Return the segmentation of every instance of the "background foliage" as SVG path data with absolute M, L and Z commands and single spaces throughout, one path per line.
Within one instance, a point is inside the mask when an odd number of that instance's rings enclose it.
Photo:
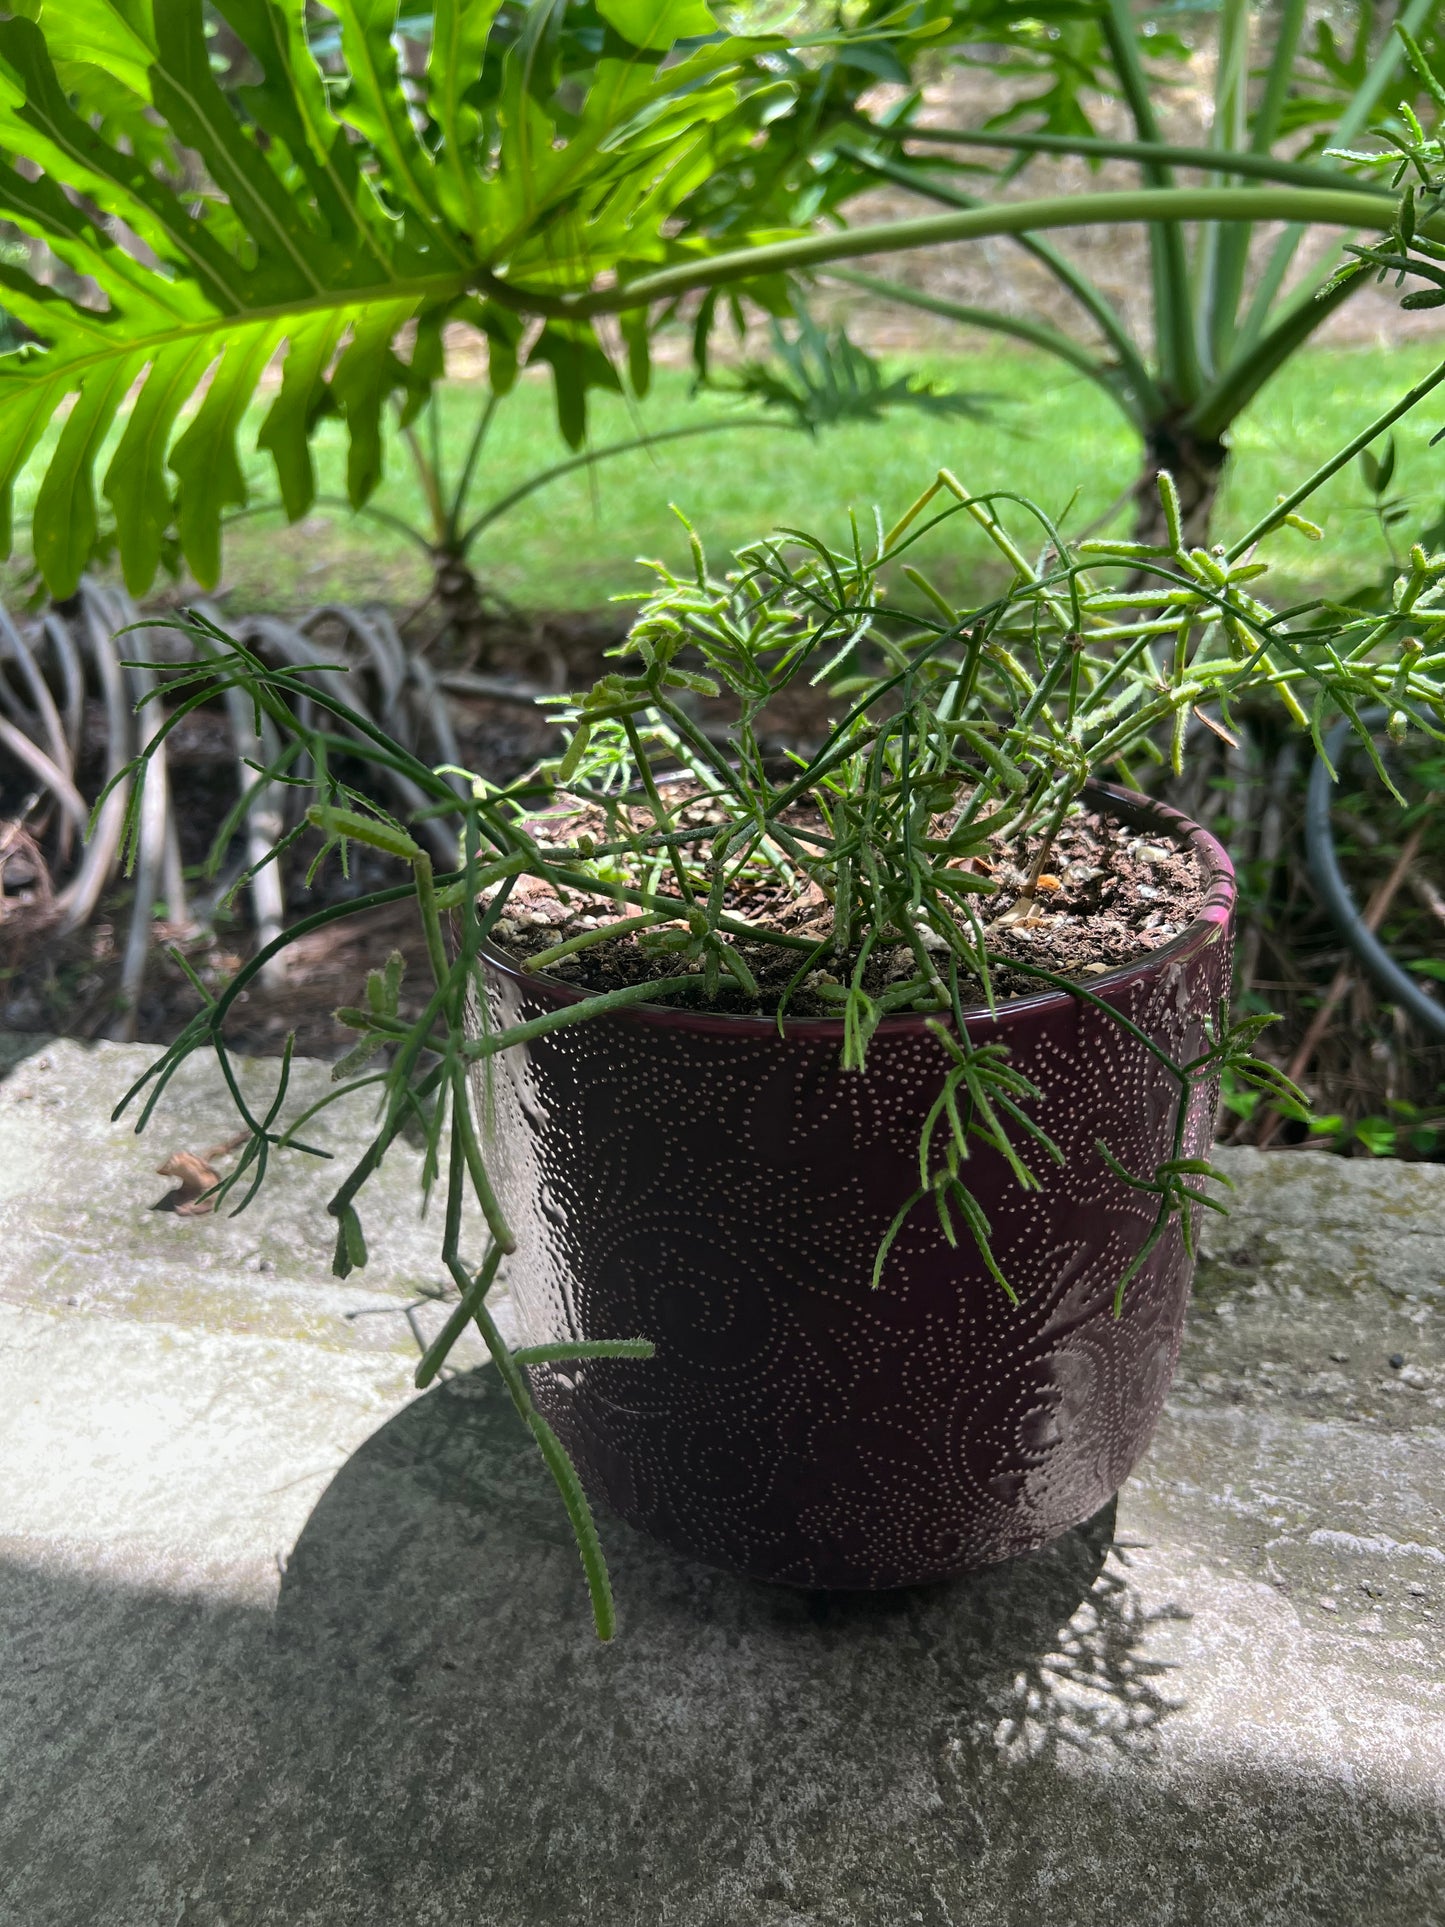
M 1181 221 L 1230 215 L 1389 226 L 1388 193 L 1261 179 L 1250 188 L 1175 189 L 1152 163 L 1140 191 L 1058 203 L 993 205 L 841 232 L 832 217 L 851 186 L 834 137 L 871 81 L 909 74 L 922 50 L 992 32 L 990 11 L 923 0 L 892 10 L 873 0 L 812 34 L 727 34 L 699 0 L 448 0 L 433 10 L 426 46 L 398 34 L 396 0 L 339 0 L 323 35 L 297 0 L 165 0 L 27 0 L 26 12 L 0 22 L 0 210 L 64 275 L 0 264 L 4 300 L 35 345 L 0 360 L 0 504 L 56 412 L 69 408 L 34 502 L 33 547 L 51 593 L 71 594 L 97 537 L 96 482 L 111 505 L 128 588 L 138 593 L 151 583 L 171 533 L 203 586 L 219 575 L 221 514 L 247 498 L 236 433 L 265 369 L 284 353 L 283 380 L 260 429 L 288 515 L 302 516 L 315 496 L 310 435 L 328 411 L 346 423 L 348 497 L 364 504 L 381 476 L 388 399 L 413 421 L 442 369 L 444 325 L 460 320 L 487 336 L 492 388 L 504 393 L 522 359 L 551 367 L 562 433 L 581 445 L 589 391 L 618 389 L 623 349 L 633 391 L 647 388 L 650 326 L 693 289 L 706 288 L 696 325 L 703 346 L 720 303 L 746 296 L 775 313 L 789 306 L 786 275 L 845 256 L 1104 218 L 1157 222 L 1157 252 L 1177 251 Z M 1084 13 L 1110 36 L 1122 78 L 1133 24 L 1121 0 L 1096 0 Z M 125 428 L 97 479 L 106 434 L 124 406 Z

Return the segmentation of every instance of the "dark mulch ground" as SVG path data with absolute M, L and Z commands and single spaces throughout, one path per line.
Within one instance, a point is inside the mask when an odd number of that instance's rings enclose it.
M 134 894 L 126 884 L 111 890 L 87 927 L 60 937 L 48 925 L 38 853 L 21 852 L 0 873 L 0 1027 L 88 1037 L 115 1035 L 124 1027 L 139 1041 L 169 1043 L 200 1006 L 200 995 L 168 951 L 176 948 L 214 994 L 255 950 L 251 904 L 244 893 L 231 907 L 215 904 L 217 885 L 202 875 L 213 842 L 237 796 L 236 762 L 228 723 L 222 710 L 201 709 L 187 718 L 167 744 L 173 804 L 190 893 L 187 918 L 155 925 L 156 942 L 132 1025 L 117 1016 L 117 995 Z M 279 1053 L 290 1030 L 304 1054 L 337 1057 L 355 1040 L 331 1015 L 337 1005 L 356 1001 L 367 970 L 401 949 L 414 997 L 426 979 L 425 948 L 404 911 L 388 907 L 301 940 L 290 951 L 283 977 L 253 984 L 234 1005 L 227 1033 L 240 1051 Z M 461 695 L 450 700 L 464 762 L 499 782 L 509 780 L 555 748 L 557 734 L 541 713 L 512 703 Z M 532 625 L 509 652 L 499 648 L 496 672 L 515 675 L 553 664 L 560 679 L 584 681 L 602 671 L 602 650 L 617 640 L 618 621 L 608 616 Z M 320 840 L 302 843 L 283 871 L 289 920 L 401 881 L 396 865 L 354 849 L 348 877 L 333 859 L 310 887 L 304 877 Z M 103 707 L 88 704 L 81 792 L 94 798 L 105 778 L 105 728 Z M 0 823 L 12 812 L 26 785 L 20 772 L 6 785 L 0 764 Z M 241 865 L 240 842 L 234 839 L 219 868 L 223 878 Z

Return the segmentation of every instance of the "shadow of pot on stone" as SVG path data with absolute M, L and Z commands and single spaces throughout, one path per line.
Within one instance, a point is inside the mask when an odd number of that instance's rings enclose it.
M 930 1864 L 964 1873 L 1013 1802 L 1009 1757 L 1034 1770 L 1063 1747 L 1134 1745 L 1168 1708 L 1138 1649 L 1143 1631 L 1111 1555 L 1113 1505 L 1042 1552 L 966 1578 L 895 1594 L 819 1594 L 768 1586 L 686 1561 L 613 1519 L 601 1521 L 622 1623 L 612 1645 L 595 1641 L 573 1544 L 550 1480 L 497 1381 L 488 1370 L 450 1380 L 394 1418 L 351 1459 L 318 1505 L 288 1561 L 274 1627 L 284 1691 L 262 1738 L 263 1803 L 290 1842 L 294 1910 L 336 1849 L 384 1889 L 419 1860 L 488 1896 L 487 1921 L 791 1920 L 797 1907 L 849 1897 L 840 1919 L 933 1919 L 899 1906 Z
M 1133 1574 L 1106 1513 L 1037 1556 L 924 1591 L 829 1597 L 769 1589 L 682 1561 L 604 1517 L 624 1625 L 610 1648 L 594 1640 L 575 1555 L 546 1473 L 486 1370 L 418 1399 L 348 1460 L 317 1507 L 289 1563 L 277 1608 L 0 1558 L 0 1921 L 7 1927 L 713 1927 L 1440 1927 L 1441 1807 L 1430 1784 L 1355 1772 L 1320 1758 L 1213 1744 L 1209 1698 L 1241 1663 L 1275 1665 L 1212 1616 L 1183 1639 L 1157 1552 Z M 1200 1664 L 1199 1640 L 1220 1643 L 1222 1670 Z M 1163 1672 L 1156 1656 L 1173 1645 L 1180 1670 Z M 1271 1690 L 1300 1690 L 1287 1669 Z

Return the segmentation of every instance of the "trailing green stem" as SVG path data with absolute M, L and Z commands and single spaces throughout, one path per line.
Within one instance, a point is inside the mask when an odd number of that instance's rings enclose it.
M 1328 480 L 1352 461 L 1392 425 L 1414 409 L 1422 399 L 1445 381 L 1445 362 L 1442 362 L 1402 397 L 1312 472 L 1310 476 L 1262 517 L 1226 551 L 1226 559 L 1232 562 L 1244 554 L 1273 529 L 1279 526 Z

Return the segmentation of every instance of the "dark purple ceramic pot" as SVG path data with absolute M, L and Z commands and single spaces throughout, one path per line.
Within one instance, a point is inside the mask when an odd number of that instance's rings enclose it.
M 1146 1176 L 1170 1153 L 1178 1085 L 1135 1036 L 1067 994 L 1050 992 L 968 1018 L 973 1041 L 1001 1040 L 1046 1095 L 1033 1111 L 1067 1156 L 1062 1170 L 1036 1156 L 1043 1192 L 1023 1193 L 995 1153 L 976 1152 L 967 1179 L 992 1220 L 994 1249 L 1021 1302 L 1011 1305 L 969 1244 L 951 1250 L 929 1205 L 907 1220 L 876 1291 L 869 1280 L 882 1233 L 916 1186 L 919 1128 L 945 1074 L 943 1053 L 918 1016 L 884 1020 L 861 1075 L 841 1073 L 838 1020 L 792 1021 L 781 1039 L 772 1020 L 650 1007 L 560 1030 L 502 1055 L 478 1104 L 518 1250 L 504 1268 L 526 1342 L 644 1336 L 656 1342 L 656 1358 L 533 1369 L 536 1398 L 570 1450 L 590 1494 L 654 1537 L 694 1557 L 762 1578 L 818 1588 L 887 1588 L 927 1581 L 1036 1549 L 1093 1514 L 1118 1488 L 1148 1446 L 1176 1361 L 1192 1271 L 1176 1222 L 1155 1248 L 1113 1316 L 1115 1282 L 1149 1234 L 1154 1201 L 1113 1176 L 1095 1146 L 1101 1138 L 1129 1171 Z M 1127 825 L 1191 842 L 1206 875 L 1205 907 L 1187 931 L 1149 958 L 1093 978 L 1089 987 L 1177 1059 L 1205 1050 L 1204 1022 L 1228 996 L 1234 873 L 1219 843 L 1176 813 L 1118 791 L 1094 796 Z M 498 1016 L 519 1021 L 584 994 L 490 960 Z M 1198 1091 L 1187 1121 L 1188 1154 L 1208 1153 L 1218 1094 Z

